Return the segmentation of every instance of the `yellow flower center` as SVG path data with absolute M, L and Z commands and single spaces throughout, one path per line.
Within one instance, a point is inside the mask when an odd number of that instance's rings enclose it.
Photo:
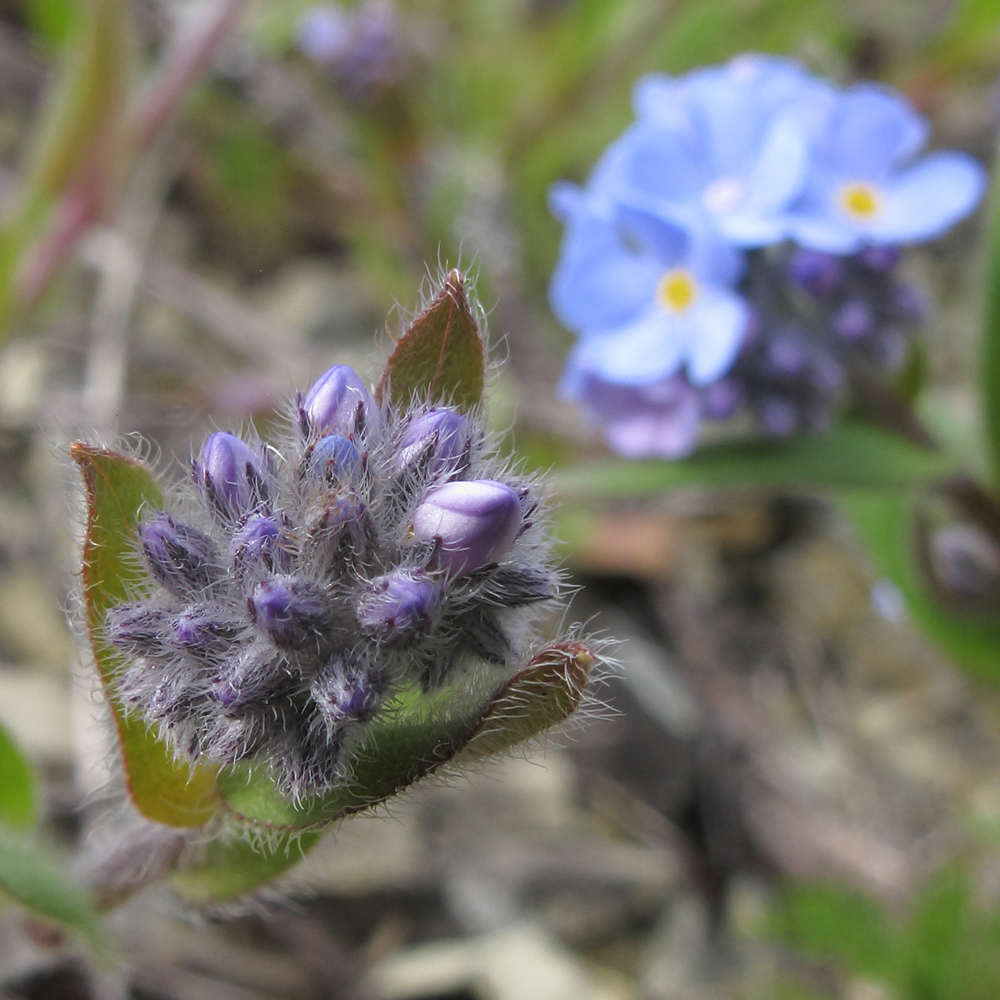
M 874 185 L 863 182 L 856 182 L 844 186 L 841 190 L 839 198 L 841 207 L 845 213 L 859 220 L 869 220 L 879 212 L 881 200 L 879 191 Z
M 657 299 L 659 303 L 665 310 L 673 312 L 683 312 L 690 308 L 698 294 L 698 288 L 697 283 L 689 271 L 682 269 L 673 269 L 666 272 L 660 280 L 657 287 Z

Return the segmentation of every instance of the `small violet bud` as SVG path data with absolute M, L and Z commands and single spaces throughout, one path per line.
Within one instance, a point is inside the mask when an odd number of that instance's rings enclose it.
M 493 480 L 448 483 L 431 491 L 415 511 L 413 522 L 414 534 L 419 541 L 441 540 L 440 565 L 455 576 L 467 575 L 482 567 L 499 561 L 512 545 L 522 527 L 521 505 L 517 492 L 509 486 Z
M 358 606 L 358 620 L 364 633 L 393 646 L 403 645 L 432 629 L 438 617 L 441 596 L 438 588 L 424 571 L 400 569 L 373 580 L 369 591 L 360 598 Z
M 300 648 L 318 640 L 328 614 L 321 588 L 311 582 L 290 576 L 269 578 L 260 582 L 249 601 L 249 609 L 254 622 L 277 646 L 289 648 Z
M 319 668 L 309 691 L 321 716 L 332 730 L 354 721 L 367 722 L 375 715 L 381 703 L 384 684 L 378 682 L 369 672 L 336 659 Z
M 257 643 L 243 649 L 223 664 L 213 686 L 212 696 L 224 710 L 239 712 L 253 708 L 264 709 L 270 700 L 283 694 L 294 685 L 294 679 L 283 658 L 275 656 L 274 649 L 265 643 Z
M 173 625 L 174 641 L 177 646 L 196 657 L 203 659 L 209 659 L 223 653 L 232 646 L 239 633 L 239 628 L 226 618 L 224 609 L 209 603 L 202 602 L 188 605 L 176 618 Z
M 401 441 L 396 461 L 398 470 L 423 469 L 430 478 L 454 475 L 468 458 L 472 437 L 471 425 L 467 418 L 451 408 L 432 408 L 411 421 Z
M 843 277 L 843 266 L 838 258 L 829 254 L 809 249 L 799 249 L 793 255 L 787 264 L 787 273 L 792 281 L 811 294 L 817 297 L 825 297 L 833 293 L 839 286 Z
M 711 384 L 704 389 L 702 395 L 702 410 L 705 417 L 714 420 L 725 420 L 733 415 L 743 398 L 743 390 L 739 383 L 732 379 L 723 378 Z
M 851 298 L 844 302 L 833 318 L 833 327 L 838 334 L 848 340 L 860 340 L 866 336 L 873 330 L 874 318 L 871 307 L 865 300 L 858 298 Z
M 339 434 L 328 434 L 319 439 L 311 451 L 310 462 L 313 472 L 329 481 L 357 480 L 362 470 L 362 457 L 356 446 L 347 438 Z
M 337 365 L 327 370 L 302 397 L 299 403 L 299 419 L 301 430 L 306 437 L 320 437 L 330 434 L 337 434 L 349 437 L 357 433 L 369 435 L 378 431 L 380 423 L 380 414 L 368 388 L 354 370 L 344 365 Z
M 196 529 L 175 521 L 166 513 L 155 513 L 140 526 L 139 535 L 144 556 L 152 574 L 164 587 L 179 597 L 188 597 L 206 588 L 219 576 L 220 570 L 216 549 L 210 538 Z
M 300 21 L 297 39 L 300 50 L 309 58 L 321 64 L 333 63 L 344 56 L 349 50 L 352 38 L 351 21 L 346 10 L 332 3 L 319 6 L 307 12 Z
M 203 489 L 212 507 L 226 519 L 242 516 L 253 504 L 268 500 L 266 477 L 260 457 L 240 438 L 225 432 L 219 432 L 210 436 L 203 445 L 199 459 L 195 462 L 194 473 L 198 486 Z
M 772 437 L 781 438 L 788 437 L 796 430 L 798 423 L 798 413 L 794 404 L 789 400 L 779 396 L 767 396 L 759 401 L 757 408 L 758 417 L 766 434 Z
M 766 364 L 768 372 L 781 377 L 790 377 L 800 374 L 805 368 L 807 361 L 807 355 L 801 343 L 789 337 L 777 335 L 766 347 Z
M 286 568 L 291 560 L 291 554 L 287 548 L 281 528 L 274 517 L 260 515 L 249 518 L 234 534 L 232 541 L 232 561 L 235 569 L 241 578 L 255 573 L 259 575 L 265 572 L 279 571 Z

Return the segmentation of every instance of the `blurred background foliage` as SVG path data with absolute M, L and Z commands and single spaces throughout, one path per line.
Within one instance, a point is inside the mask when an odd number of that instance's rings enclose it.
M 298 50 L 306 1 L 0 0 L 0 716 L 39 773 L 37 846 L 33 778 L 14 741 L 0 737 L 0 871 L 39 870 L 26 884 L 4 878 L 14 906 L 0 933 L 0 978 L 10 996 L 198 997 L 226 987 L 235 996 L 806 998 L 923 1000 L 996 997 L 1000 991 L 1000 696 L 1000 619 L 939 601 L 913 550 L 914 532 L 942 517 L 940 497 L 911 502 L 913 486 L 960 464 L 991 487 L 991 338 L 980 339 L 987 276 L 983 212 L 911 259 L 911 273 L 938 300 L 923 335 L 921 416 L 954 458 L 911 454 L 865 430 L 756 457 L 722 444 L 680 466 L 608 467 L 604 482 L 576 464 L 608 456 L 554 390 L 570 338 L 551 317 L 545 297 L 562 230 L 546 208 L 547 187 L 559 177 L 583 181 L 600 153 L 629 121 L 632 82 L 648 70 L 677 73 L 749 50 L 788 54 L 841 83 L 870 78 L 898 87 L 933 121 L 935 145 L 965 149 L 990 165 L 1000 118 L 1000 10 L 994 0 L 396 0 L 392 30 L 326 70 Z M 141 432 L 154 450 L 183 457 L 207 426 L 271 421 L 282 400 L 335 360 L 372 370 L 386 312 L 412 313 L 427 274 L 457 262 L 474 272 L 497 354 L 510 362 L 492 390 L 497 421 L 529 465 L 555 469 L 564 501 L 556 520 L 569 568 L 583 587 L 573 610 L 621 639 L 622 676 L 606 695 L 616 711 L 550 757 L 548 779 L 511 764 L 503 782 L 432 794 L 401 811 L 395 834 L 342 835 L 301 880 L 314 894 L 304 908 L 205 924 L 206 950 L 157 899 L 112 926 L 132 960 L 110 975 L 93 902 L 62 875 L 71 857 L 86 882 L 121 816 L 94 802 L 107 752 L 62 614 L 73 592 L 66 441 Z M 185 63 L 212 22 L 221 25 L 217 44 Z M 832 484 L 850 487 L 835 505 L 817 498 Z

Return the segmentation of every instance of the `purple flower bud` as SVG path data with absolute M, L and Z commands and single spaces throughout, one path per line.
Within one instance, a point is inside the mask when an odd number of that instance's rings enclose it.
M 864 299 L 856 298 L 850 298 L 843 303 L 833 318 L 833 328 L 841 336 L 849 340 L 859 340 L 871 333 L 874 325 L 874 317 L 871 306 Z
M 110 642 L 118 649 L 135 656 L 149 656 L 162 652 L 167 637 L 170 631 L 170 615 L 167 611 L 141 603 L 120 605 L 109 609 L 105 623 L 105 631 Z
M 806 291 L 817 297 L 825 297 L 833 293 L 839 286 L 843 277 L 843 266 L 838 258 L 823 252 L 807 249 L 799 249 L 792 256 L 787 265 L 787 272 L 790 279 Z
M 336 62 L 348 52 L 352 37 L 351 19 L 347 11 L 335 4 L 324 4 L 307 12 L 300 21 L 297 40 L 299 49 L 308 57 L 319 63 L 328 64 Z
M 257 643 L 243 649 L 223 664 L 213 685 L 212 697 L 226 712 L 241 713 L 253 707 L 264 708 L 272 699 L 285 695 L 295 686 L 296 679 L 283 656 L 276 655 L 272 647 L 264 643 Z
M 225 432 L 219 432 L 210 436 L 203 445 L 200 456 L 194 466 L 195 480 L 216 512 L 226 519 L 238 517 L 257 504 L 268 499 L 267 478 L 261 458 L 240 438 Z
M 310 692 L 322 718 L 328 729 L 335 730 L 350 722 L 367 722 L 375 715 L 382 702 L 384 682 L 370 671 L 359 665 L 336 659 L 320 667 L 312 683 Z
M 860 265 L 873 272 L 884 273 L 894 269 L 900 258 L 900 251 L 898 247 L 890 245 L 867 246 L 858 254 L 856 259 Z
M 177 646 L 199 659 L 211 659 L 220 655 L 232 646 L 241 629 L 227 617 L 224 610 L 217 605 L 202 602 L 188 605 L 173 621 L 173 639 Z
M 331 482 L 350 480 L 357 480 L 362 470 L 362 457 L 356 446 L 347 438 L 339 434 L 329 434 L 319 439 L 311 450 L 309 460 L 312 471 L 317 475 Z
M 248 603 L 251 619 L 277 646 L 295 649 L 314 644 L 320 640 L 329 615 L 326 601 L 322 590 L 317 584 L 292 576 L 267 578 L 259 583 Z
M 414 534 L 418 541 L 441 540 L 440 565 L 455 576 L 467 575 L 484 566 L 497 562 L 506 554 L 521 530 L 522 516 L 519 496 L 511 487 L 493 480 L 447 483 L 431 491 L 415 512 L 413 522 Z
M 472 429 L 469 420 L 457 411 L 449 408 L 433 408 L 416 417 L 410 422 L 400 443 L 400 449 L 396 458 L 397 470 L 404 471 L 412 469 L 424 471 L 431 478 L 450 477 L 467 464 L 472 440 Z
M 723 378 L 706 387 L 702 393 L 702 411 L 705 417 L 714 420 L 725 420 L 732 416 L 743 399 L 743 388 L 735 379 Z
M 995 597 L 1000 589 L 1000 547 L 987 532 L 975 525 L 968 523 L 957 523 L 944 526 L 936 530 L 930 538 L 931 565 L 937 582 L 951 595 L 969 598 Z
M 378 433 L 380 422 L 380 414 L 368 388 L 358 375 L 349 366 L 337 365 L 327 370 L 313 385 L 299 401 L 299 422 L 303 433 L 308 439 L 336 433 L 348 437 L 356 434 L 369 435 Z
M 927 297 L 921 290 L 910 284 L 900 284 L 894 289 L 893 300 L 894 311 L 900 319 L 906 322 L 918 322 L 926 318 L 929 308 Z
M 366 555 L 372 544 L 375 528 L 367 506 L 351 496 L 330 498 L 323 507 L 313 513 L 306 524 L 307 534 L 303 548 L 303 558 L 311 562 L 319 561 L 331 571 L 339 564 Z
M 825 353 L 817 353 L 811 358 L 808 370 L 808 379 L 811 386 L 822 394 L 830 396 L 835 395 L 841 391 L 845 382 L 845 372 L 839 361 L 834 357 Z
M 340 766 L 343 753 L 343 738 L 336 734 L 330 734 L 323 725 L 311 729 L 301 720 L 287 729 L 278 756 L 279 790 L 297 800 L 306 794 L 320 792 L 333 786 L 342 777 Z
M 369 591 L 360 598 L 358 605 L 358 620 L 364 633 L 393 646 L 404 645 L 433 628 L 436 623 L 440 609 L 441 595 L 434 581 L 424 571 L 400 569 L 373 580 Z
M 220 576 L 221 571 L 216 550 L 210 538 L 196 529 L 175 521 L 167 514 L 158 512 L 143 522 L 139 530 L 139 536 L 145 558 L 151 573 L 164 587 L 179 597 L 188 597 L 205 589 Z
M 284 534 L 275 517 L 271 516 L 253 516 L 234 533 L 232 541 L 232 564 L 240 578 L 287 569 L 291 561 L 291 554 L 288 548 Z
M 226 764 L 232 764 L 244 759 L 261 749 L 268 737 L 274 723 L 272 717 L 256 712 L 251 712 L 232 718 L 224 717 L 216 720 L 215 724 L 205 738 L 203 751 L 209 759 Z
M 794 404 L 789 400 L 779 396 L 766 396 L 757 403 L 757 414 L 765 433 L 772 437 L 783 438 L 792 435 L 798 427 L 798 411 Z

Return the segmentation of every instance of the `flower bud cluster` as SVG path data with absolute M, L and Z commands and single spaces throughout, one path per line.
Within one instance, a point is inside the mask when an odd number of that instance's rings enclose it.
M 291 436 L 280 449 L 220 431 L 207 438 L 191 468 L 196 494 L 187 514 L 150 510 L 141 523 L 138 546 L 152 586 L 145 598 L 113 608 L 104 623 L 108 639 L 130 660 L 118 683 L 123 701 L 158 730 L 181 758 L 229 765 L 252 757 L 267 762 L 279 789 L 297 799 L 329 788 L 343 777 L 344 754 L 387 700 L 405 688 L 437 688 L 514 666 L 524 653 L 536 607 L 559 596 L 534 483 L 511 472 L 489 443 L 478 415 L 439 405 L 418 405 L 404 414 L 376 403 L 366 384 L 346 365 L 329 369 L 296 403 Z

